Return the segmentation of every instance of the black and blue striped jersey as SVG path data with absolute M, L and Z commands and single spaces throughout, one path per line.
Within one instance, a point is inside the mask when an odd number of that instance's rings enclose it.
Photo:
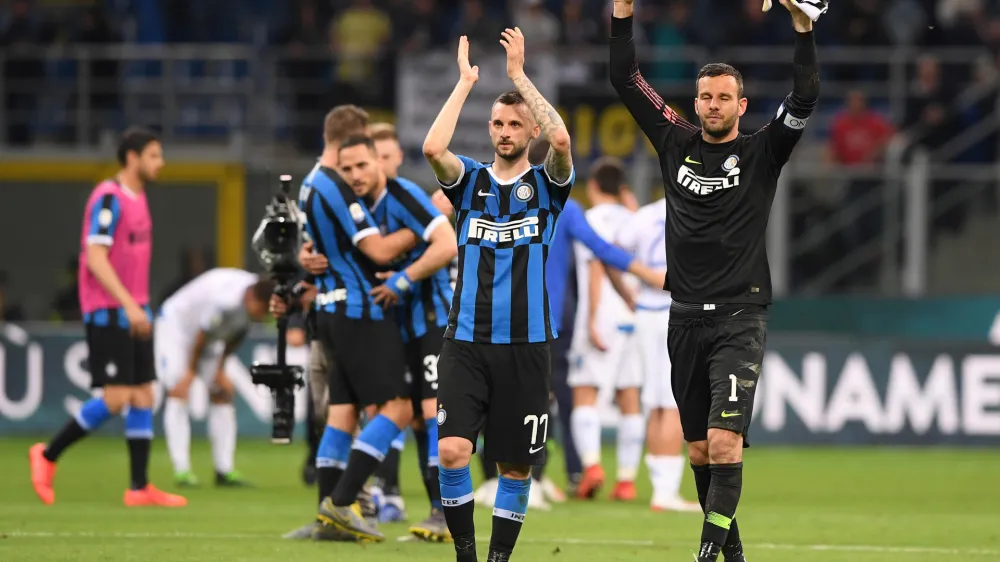
M 375 276 L 377 269 L 371 261 L 355 247 L 367 236 L 379 234 L 379 230 L 367 207 L 356 197 L 348 184 L 333 170 L 317 164 L 300 186 L 299 205 L 306 218 L 306 229 L 313 242 L 317 252 L 326 256 L 329 262 L 328 271 L 315 277 L 318 292 L 314 308 L 322 312 L 343 314 L 352 319 L 368 318 L 378 320 L 384 319 L 385 315 L 382 307 L 374 303 L 370 293 L 371 289 L 381 283 Z
M 447 223 L 447 218 L 436 209 L 427 195 L 418 185 L 404 178 L 388 179 L 386 188 L 371 207 L 372 214 L 383 235 L 403 229 L 409 229 L 422 239 L 394 269 L 403 270 L 419 258 L 427 248 L 431 233 L 439 226 Z M 395 308 L 396 320 L 399 325 L 404 342 L 424 336 L 430 327 L 444 328 L 447 324 L 448 312 L 453 296 L 448 269 L 442 268 L 429 277 L 413 283 L 410 290 Z
M 452 185 L 442 187 L 456 210 L 456 230 L 459 252 L 458 277 L 445 337 L 469 342 L 503 344 L 545 342 L 558 337 L 551 316 L 545 281 L 545 263 L 558 218 L 575 179 L 575 172 L 563 183 L 554 183 L 542 165 L 534 166 L 517 178 L 502 183 L 493 174 L 490 164 L 459 156 L 464 168 L 460 178 Z

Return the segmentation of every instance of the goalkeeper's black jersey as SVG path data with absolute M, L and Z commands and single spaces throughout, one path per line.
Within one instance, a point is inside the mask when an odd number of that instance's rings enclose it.
M 711 303 L 770 304 L 772 292 L 765 233 L 779 174 L 799 139 L 816 100 L 818 88 L 812 32 L 801 34 L 797 43 L 795 90 L 787 96 L 771 121 L 754 134 L 741 134 L 733 141 L 717 145 L 703 140 L 701 129 L 686 121 L 670 108 L 645 81 L 638 69 L 632 37 L 632 17 L 613 19 L 611 45 L 611 80 L 621 99 L 658 153 L 666 194 L 667 216 L 666 224 L 667 286 L 675 300 L 688 303 Z M 812 48 L 812 64 L 801 64 L 800 50 Z

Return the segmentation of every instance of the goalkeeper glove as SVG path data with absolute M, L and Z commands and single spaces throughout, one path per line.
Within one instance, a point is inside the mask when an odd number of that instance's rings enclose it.
M 826 12 L 828 8 L 828 0 L 790 0 L 793 4 L 810 18 L 814 22 L 818 20 L 820 16 Z M 772 6 L 772 0 L 763 0 L 762 11 L 766 12 L 770 10 Z

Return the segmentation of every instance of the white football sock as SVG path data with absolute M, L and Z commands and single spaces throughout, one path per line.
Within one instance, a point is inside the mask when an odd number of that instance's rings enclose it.
M 573 434 L 573 440 L 584 468 L 600 464 L 601 458 L 601 425 L 599 413 L 595 406 L 580 406 L 574 408 L 571 414 L 571 422 Z
M 175 473 L 190 471 L 190 439 L 191 431 L 189 414 L 186 401 L 178 398 L 168 396 L 165 402 L 163 419 L 165 440 Z
M 640 461 L 642 457 L 644 441 L 645 418 L 640 414 L 621 415 L 618 426 L 617 443 L 617 461 L 618 465 L 616 477 L 617 481 L 634 481 L 637 475 Z
M 232 404 L 212 404 L 209 409 L 208 422 L 208 432 L 211 445 L 214 464 L 217 472 L 226 475 L 234 470 L 234 459 L 237 436 L 237 428 L 235 408 Z
M 683 476 L 684 464 L 684 457 L 679 455 L 675 456 L 664 456 L 646 455 L 645 461 L 649 471 L 653 489 L 653 502 L 664 502 L 672 500 L 678 497 Z

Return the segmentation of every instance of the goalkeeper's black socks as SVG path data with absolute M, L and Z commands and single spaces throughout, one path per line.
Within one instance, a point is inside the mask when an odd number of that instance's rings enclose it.
M 710 542 L 721 546 L 726 544 L 740 498 L 742 487 L 742 463 L 714 464 L 709 466 L 711 474 L 711 482 L 705 502 L 705 518 L 702 534 L 702 542 Z
M 739 531 L 736 519 L 732 518 L 727 537 L 722 549 L 727 562 L 742 562 L 743 558 L 743 548 Z M 706 501 L 712 481 L 712 473 L 709 465 L 690 465 L 694 473 L 698 498 L 704 512 L 705 510 Z

